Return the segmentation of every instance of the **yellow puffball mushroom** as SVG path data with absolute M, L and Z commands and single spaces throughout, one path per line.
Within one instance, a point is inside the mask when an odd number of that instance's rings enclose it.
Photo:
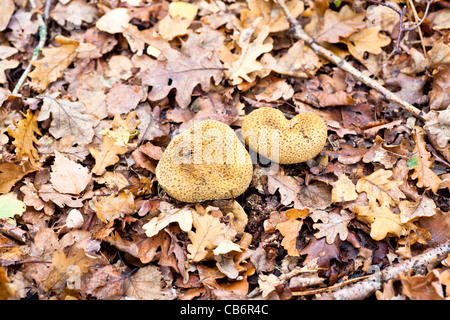
M 227 124 L 214 120 L 205 120 L 194 125 L 174 138 L 167 147 L 156 168 L 156 177 L 160 185 L 167 194 L 180 201 L 187 202 L 198 202 L 210 200 L 229 199 L 239 196 L 248 188 L 252 179 L 253 168 L 250 156 L 245 147 L 239 140 L 236 134 Z
M 327 140 L 327 127 L 323 119 L 319 116 L 313 113 L 302 113 L 297 115 L 290 120 L 287 119 L 280 110 L 269 107 L 264 107 L 254 110 L 245 117 L 242 126 L 242 134 L 248 146 L 261 155 L 275 162 L 282 164 L 291 164 L 304 162 L 315 157 L 323 148 Z

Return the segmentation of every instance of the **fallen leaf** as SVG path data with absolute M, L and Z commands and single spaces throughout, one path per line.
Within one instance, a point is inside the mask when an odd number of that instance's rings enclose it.
M 148 95 L 148 99 L 153 101 L 165 98 L 172 89 L 176 88 L 176 101 L 181 108 L 187 108 L 191 100 L 191 95 L 195 86 L 200 85 L 205 92 L 209 92 L 211 79 L 212 77 L 217 85 L 222 80 L 222 65 L 218 59 L 217 54 L 198 46 L 192 46 L 183 53 L 174 49 L 164 49 L 161 54 L 168 60 L 164 61 L 158 60 L 153 61 L 146 72 L 142 73 L 142 83 L 153 87 Z
M 281 173 L 282 172 L 278 172 L 274 175 L 268 175 L 268 189 L 269 193 L 274 194 L 278 190 L 281 198 L 280 202 L 285 205 L 289 206 L 293 201 L 294 205 L 294 208 L 302 208 L 301 204 L 297 196 L 300 191 L 300 183 L 293 177 L 287 176 Z
M 341 42 L 346 44 L 350 53 L 359 60 L 363 60 L 366 52 L 378 55 L 382 52 L 382 48 L 390 44 L 391 39 L 380 32 L 380 27 L 373 27 L 360 30 L 358 32 L 354 33 Z
M 321 219 L 322 223 L 314 223 L 313 228 L 320 230 L 313 235 L 318 239 L 326 236 L 326 242 L 330 244 L 334 243 L 337 236 L 339 233 L 339 239 L 343 241 L 347 239 L 349 231 L 347 227 L 349 223 L 353 218 L 353 215 L 349 214 L 345 210 L 341 210 L 340 213 L 332 212 L 328 213 L 323 211 L 317 210 L 311 214 L 311 218 L 316 222 Z
M 10 20 L 15 10 L 15 4 L 13 0 L 1 0 L 0 2 L 0 6 L 2 9 L 2 13 L 0 16 L 0 31 L 3 31 L 7 27 Z
M 50 15 L 59 25 L 69 27 L 69 29 L 73 29 L 80 28 L 84 22 L 88 24 L 92 23 L 97 17 L 97 11 L 95 6 L 86 2 L 85 0 L 73 0 L 65 5 L 60 2 L 58 2 L 55 7 L 51 10 Z
M 398 187 L 404 182 L 400 181 L 394 181 L 388 180 L 392 175 L 392 171 L 380 169 L 370 175 L 359 179 L 356 185 L 356 189 L 358 193 L 366 192 L 367 197 L 371 206 L 375 208 L 376 207 L 386 205 L 396 206 L 400 199 L 406 198 L 402 191 Z
M 141 300 L 160 300 L 163 294 L 162 289 L 164 286 L 163 275 L 158 267 L 153 265 L 150 265 L 139 268 L 136 273 L 131 276 L 128 281 L 129 283 L 125 294 L 128 299 Z
M 8 193 L 1 195 L 0 196 L 0 219 L 8 220 L 8 219 L 12 218 L 16 215 L 22 215 L 25 211 L 26 207 L 25 203 L 17 199 L 17 195 L 15 193 L 11 192 L 12 193 Z
M 400 219 L 400 215 L 394 214 L 386 203 L 380 206 L 376 205 L 364 206 L 356 206 L 352 209 L 357 215 L 357 219 L 365 223 L 370 224 L 371 228 L 370 234 L 373 239 L 378 241 L 383 239 L 387 236 L 403 236 L 407 234 L 407 229 L 402 223 Z
M 439 275 L 437 270 L 432 270 L 425 276 L 420 275 L 416 275 L 412 276 L 408 274 L 400 274 L 400 278 L 402 286 L 402 293 L 408 297 L 412 300 L 444 300 L 444 295 L 442 286 Z
M 96 270 L 89 279 L 86 285 L 86 293 L 91 296 L 99 300 L 117 300 L 123 297 L 124 293 L 124 285 L 127 277 L 123 277 L 122 268 L 116 267 L 112 265 L 107 265 Z
M 44 121 L 52 117 L 52 119 L 49 130 L 53 137 L 57 139 L 61 138 L 67 135 L 73 135 L 76 142 L 80 145 L 87 144 L 91 142 L 94 135 L 94 130 L 93 128 L 97 121 L 95 116 L 84 113 L 85 107 L 81 102 L 73 102 L 67 99 L 58 99 L 54 98 L 59 94 L 56 94 L 42 98 L 44 102 L 38 116 L 37 121 Z
M 122 218 L 126 215 L 131 214 L 135 212 L 136 208 L 134 201 L 134 197 L 132 193 L 127 194 L 122 190 L 117 196 L 113 194 L 111 195 L 94 199 L 94 206 L 93 208 L 96 213 L 98 218 L 103 222 L 106 223 L 107 227 L 111 227 L 116 219 Z
M 39 143 L 35 135 L 35 134 L 42 135 L 38 127 L 38 112 L 34 113 L 28 108 L 25 118 L 16 123 L 15 124 L 17 128 L 15 131 L 8 128 L 8 133 L 11 137 L 15 139 L 12 143 L 16 148 L 16 153 L 18 160 L 22 160 L 22 158 L 25 154 L 27 156 L 32 165 L 36 167 L 35 159 L 39 159 L 39 155 L 34 145 Z
M 83 199 L 69 194 L 62 194 L 55 190 L 51 184 L 43 184 L 38 190 L 39 195 L 43 200 L 47 202 L 51 201 L 61 208 L 68 207 L 77 208 L 83 206 Z
M 49 84 L 55 81 L 63 76 L 63 72 L 73 61 L 76 58 L 77 54 L 76 50 L 79 45 L 78 41 L 59 35 L 55 37 L 55 41 L 61 44 L 61 46 L 52 48 L 43 48 L 42 53 L 44 57 L 35 61 L 31 61 L 31 64 L 36 68 L 28 74 L 32 81 L 33 88 L 39 92 L 45 91 Z
M 109 116 L 114 116 L 118 114 L 126 114 L 135 109 L 138 104 L 146 98 L 146 95 L 142 87 L 138 86 L 133 86 L 119 83 L 115 83 L 109 91 L 106 96 L 106 100 L 108 113 Z
M 150 221 L 143 225 L 143 228 L 147 237 L 151 237 L 157 234 L 161 230 L 173 222 L 177 222 L 180 227 L 184 232 L 189 232 L 192 228 L 192 209 L 185 207 L 180 209 L 172 206 L 168 203 L 164 202 L 160 202 L 159 209 L 161 212 L 158 216 L 151 219 Z
M 261 20 L 257 20 L 253 26 L 247 29 L 243 30 L 239 38 L 238 44 L 240 48 L 240 53 L 238 59 L 230 64 L 229 68 L 226 73 L 228 78 L 231 80 L 231 84 L 234 85 L 240 84 L 244 80 L 251 83 L 253 80 L 249 75 L 250 73 L 262 70 L 264 66 L 261 62 L 257 61 L 257 58 L 264 53 L 271 51 L 273 47 L 272 42 L 272 38 L 268 37 L 269 33 L 269 27 L 261 23 Z M 257 29 L 259 31 L 254 39 L 253 38 Z M 261 25 L 260 30 L 257 28 Z
M 300 230 L 303 224 L 303 220 L 292 219 L 286 220 L 288 221 L 281 222 L 277 224 L 276 229 L 279 230 L 283 237 L 281 244 L 285 250 L 287 250 L 288 255 L 293 256 L 299 256 L 299 252 L 296 247 L 297 239 Z
M 322 238 L 318 239 L 313 236 L 310 241 L 305 248 L 300 251 L 300 255 L 307 255 L 306 259 L 304 260 L 303 265 L 310 263 L 312 261 L 316 260 L 317 266 L 321 268 L 329 268 L 332 259 L 337 259 L 339 262 L 339 252 L 340 254 L 339 246 L 340 240 L 336 238 L 336 239 L 333 243 L 329 244 L 326 242 L 326 238 Z
M 322 26 L 315 38 L 316 42 L 321 42 L 336 43 L 340 42 L 340 37 L 347 37 L 359 30 L 365 28 L 366 24 L 363 20 L 365 16 L 365 12 L 359 13 L 354 13 L 348 5 L 344 5 L 338 13 L 330 9 L 326 9 L 324 16 L 324 21 Z
M 424 194 L 417 202 L 413 202 L 405 200 L 400 202 L 398 206 L 400 210 L 400 218 L 402 223 L 406 223 L 410 221 L 414 221 L 422 217 L 429 217 L 433 216 L 436 212 L 436 206 L 435 202 Z
M 412 135 L 415 142 L 415 146 L 413 150 L 413 154 L 408 163 L 409 168 L 415 171 L 410 175 L 411 179 L 418 179 L 417 183 L 417 187 L 430 189 L 436 194 L 441 182 L 440 178 L 430 169 L 433 164 L 434 163 L 430 160 L 431 154 L 427 149 L 425 140 L 427 135 L 423 129 L 417 126 L 413 128 Z
M 358 195 L 356 192 L 356 188 L 354 184 L 348 177 L 348 176 L 344 174 L 340 174 L 336 182 L 332 183 L 333 187 L 331 194 L 331 202 L 339 202 L 352 201 L 357 199 Z
M 88 168 L 81 165 L 63 156 L 62 154 L 55 150 L 55 160 L 52 166 L 51 176 L 50 180 L 55 190 L 61 193 L 72 194 L 80 196 L 84 190 L 91 180 L 92 176 L 92 173 L 90 173 Z
M 100 151 L 90 147 L 89 151 L 95 160 L 95 165 L 91 172 L 97 175 L 103 175 L 106 171 L 106 167 L 116 164 L 120 159 L 118 156 L 124 154 L 128 152 L 128 148 L 120 144 L 117 144 L 116 139 L 106 134 L 105 133 L 102 140 L 103 142 Z
M 450 104 L 450 66 L 443 66 L 433 77 L 432 85 L 432 89 L 429 93 L 430 103 L 430 110 L 445 110 Z
M 129 25 L 129 21 L 132 19 L 127 8 L 116 8 L 107 12 L 97 20 L 96 25 L 97 29 L 111 34 L 122 33 Z

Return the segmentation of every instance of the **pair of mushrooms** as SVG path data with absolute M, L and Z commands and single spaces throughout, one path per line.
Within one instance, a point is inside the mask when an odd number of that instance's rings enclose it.
M 233 130 L 227 124 L 214 120 L 204 120 L 194 125 L 176 137 L 170 142 L 156 168 L 156 177 L 163 190 L 172 197 L 183 202 L 200 202 L 210 200 L 227 199 L 234 198 L 242 194 L 250 185 L 253 174 L 253 167 L 250 155 Z M 289 121 L 279 109 L 265 107 L 254 110 L 244 118 L 241 131 L 244 139 L 249 148 L 264 157 L 274 162 L 282 164 L 290 164 L 303 162 L 313 158 L 323 149 L 327 139 L 327 127 L 322 118 L 312 113 L 300 113 Z

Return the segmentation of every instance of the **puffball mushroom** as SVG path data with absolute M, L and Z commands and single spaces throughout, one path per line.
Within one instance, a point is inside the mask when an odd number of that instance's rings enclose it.
M 156 168 L 156 177 L 163 190 L 172 197 L 182 202 L 198 202 L 210 200 L 229 199 L 240 195 L 249 187 L 253 173 L 253 168 L 250 156 L 244 145 L 240 141 L 234 131 L 227 124 L 214 120 L 204 120 L 194 125 L 174 138 L 167 147 Z
M 288 120 L 279 109 L 268 107 L 264 107 L 254 110 L 245 117 L 242 126 L 242 134 L 248 146 L 261 155 L 275 162 L 282 164 L 291 164 L 304 162 L 315 157 L 323 148 L 327 139 L 327 127 L 323 119 L 319 116 L 313 113 L 301 113 Z

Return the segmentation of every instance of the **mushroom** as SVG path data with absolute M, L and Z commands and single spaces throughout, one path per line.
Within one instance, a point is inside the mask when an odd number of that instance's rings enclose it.
M 322 150 L 327 140 L 327 127 L 323 119 L 319 116 L 313 113 L 301 113 L 297 115 L 290 120 L 287 119 L 280 110 L 269 107 L 265 107 L 254 110 L 245 117 L 242 126 L 242 134 L 249 148 L 257 152 L 261 155 L 275 162 L 282 164 L 291 164 L 303 162 L 313 158 Z
M 182 202 L 199 202 L 203 201 L 235 198 L 243 193 L 248 187 L 252 179 L 253 169 L 250 155 L 233 130 L 227 124 L 214 120 L 204 120 L 194 125 L 174 138 L 167 147 L 156 168 L 156 177 L 163 190 L 172 197 Z

